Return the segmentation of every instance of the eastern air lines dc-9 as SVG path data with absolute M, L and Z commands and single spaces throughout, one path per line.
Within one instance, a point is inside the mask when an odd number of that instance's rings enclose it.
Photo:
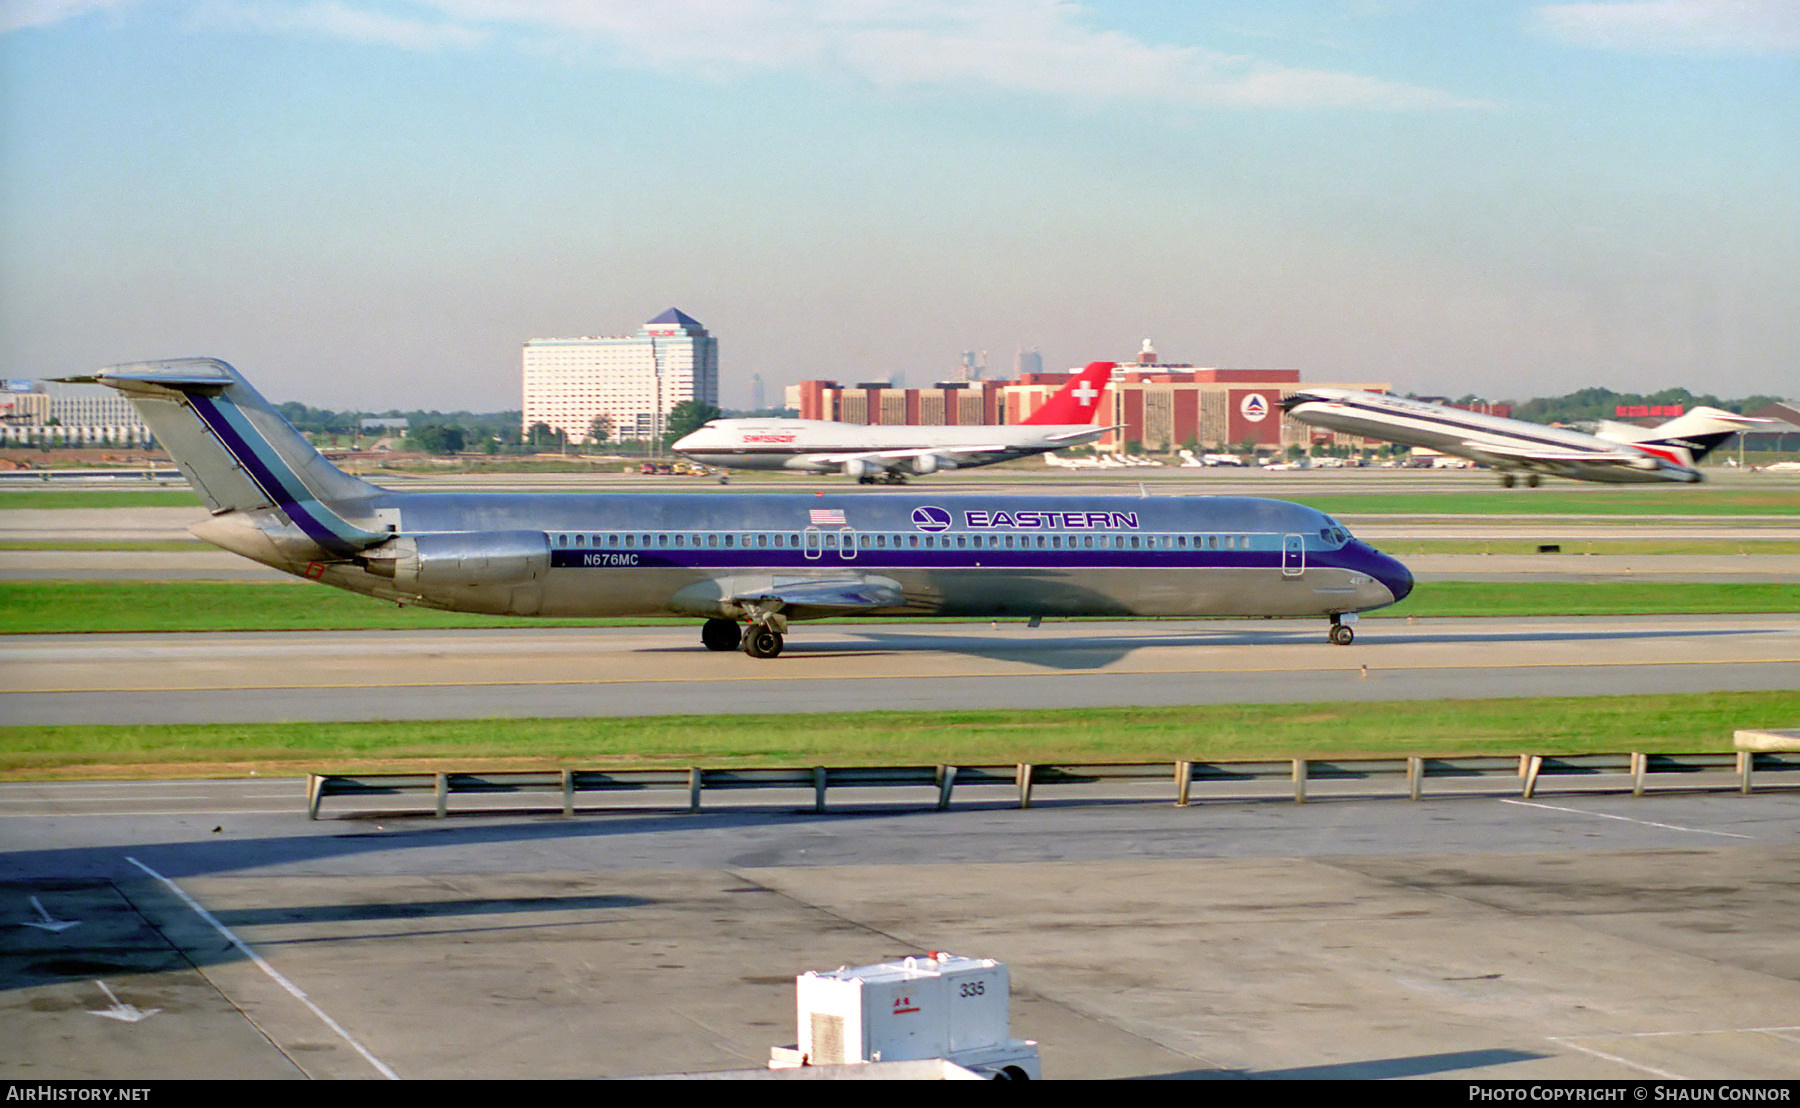
M 72 380 L 98 382 L 127 395 L 211 511 L 192 531 L 208 542 L 286 572 L 386 601 L 446 610 L 542 617 L 681 616 L 701 620 L 703 645 L 771 659 L 781 652 L 791 621 L 844 616 L 978 617 L 1287 617 L 1329 620 L 1331 641 L 1346 645 L 1354 637 L 1345 617 L 1393 604 L 1408 595 L 1414 581 L 1404 565 L 1356 539 L 1322 512 L 1284 501 L 1250 497 L 939 494 L 574 493 L 570 494 L 410 492 L 385 489 L 344 473 L 313 449 L 232 367 L 216 359 L 194 358 L 117 365 Z

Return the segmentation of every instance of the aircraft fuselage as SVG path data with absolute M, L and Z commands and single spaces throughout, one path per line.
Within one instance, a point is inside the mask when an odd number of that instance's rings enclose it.
M 342 588 L 399 602 L 456 610 L 559 617 L 688 615 L 735 619 L 745 614 L 731 597 L 801 593 L 788 608 L 794 619 L 833 614 L 956 616 L 1330 616 L 1386 606 L 1406 596 L 1413 582 L 1402 564 L 1358 541 L 1328 516 L 1300 505 L 1259 498 L 918 495 L 648 494 L 536 495 L 387 492 L 342 508 L 346 517 L 367 527 L 393 526 L 399 540 L 422 544 L 414 571 L 390 569 L 380 546 L 355 559 L 336 558 L 293 533 L 258 560 Z M 874 581 L 876 604 L 807 606 L 802 585 L 854 586 Z M 285 523 L 272 511 L 240 522 L 280 528 Z M 226 524 L 215 520 L 202 535 L 217 542 Z

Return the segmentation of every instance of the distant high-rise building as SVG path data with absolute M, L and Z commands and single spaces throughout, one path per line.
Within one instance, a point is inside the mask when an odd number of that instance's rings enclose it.
M 523 349 L 523 430 L 528 434 L 532 426 L 541 422 L 576 443 L 592 437 L 594 420 L 604 417 L 611 440 L 655 440 L 666 428 L 668 413 L 679 403 L 690 400 L 718 405 L 717 340 L 697 321 L 673 307 L 648 322 L 633 336 L 528 340 Z
M 1036 346 L 1028 350 L 1021 347 L 1018 352 L 1015 359 L 1014 376 L 1018 378 L 1030 374 L 1043 373 L 1043 363 L 1041 353 Z
M 967 351 L 963 352 L 952 380 L 970 382 L 982 380 L 985 376 L 987 365 L 987 355 L 985 350 L 981 351 Z
M 760 374 L 753 374 L 751 380 L 751 411 L 758 412 L 765 410 L 765 398 L 763 381 Z

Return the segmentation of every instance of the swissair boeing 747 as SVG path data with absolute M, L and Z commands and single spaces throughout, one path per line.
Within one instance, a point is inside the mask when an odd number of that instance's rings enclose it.
M 1390 395 L 1321 387 L 1296 392 L 1281 401 L 1290 418 L 1312 425 L 1471 459 L 1500 470 L 1502 486 L 1513 487 L 1516 471 L 1524 472 L 1526 485 L 1537 486 L 1542 475 L 1611 483 L 1666 481 L 1698 482 L 1704 479 L 1695 464 L 1733 434 L 1762 421 L 1709 407 L 1697 407 L 1652 429 L 1604 420 L 1594 434 L 1483 414 Z
M 818 473 L 841 472 L 864 483 L 904 483 L 909 474 L 923 475 L 944 470 L 976 467 L 1093 442 L 1113 428 L 1092 423 L 1113 362 L 1092 362 L 1020 424 L 1005 426 L 862 425 L 829 421 L 780 419 L 715 419 L 672 445 L 675 451 L 703 465 L 728 468 L 797 470 Z
M 191 530 L 208 542 L 285 572 L 391 602 L 456 611 L 547 617 L 687 616 L 702 619 L 703 646 L 770 659 L 781 652 L 790 621 L 831 616 L 1272 616 L 1330 619 L 1332 643 L 1349 643 L 1353 613 L 1393 604 L 1410 593 L 1413 578 L 1402 564 L 1355 539 L 1335 520 L 1311 508 L 1276 500 L 1224 497 L 960 496 L 695 493 L 490 494 L 392 491 L 344 473 L 320 455 L 232 367 L 211 358 L 116 365 L 76 379 L 104 384 L 127 396 L 212 512 Z

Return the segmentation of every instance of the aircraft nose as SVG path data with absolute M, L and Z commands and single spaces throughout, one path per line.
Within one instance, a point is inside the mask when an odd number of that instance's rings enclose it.
M 1414 579 L 1409 570 L 1397 560 L 1387 555 L 1375 552 L 1377 563 L 1371 574 L 1392 594 L 1396 603 L 1404 599 L 1413 589 Z
M 1310 393 L 1297 392 L 1282 399 L 1280 403 L 1283 412 L 1289 412 L 1299 405 L 1316 401 L 1320 398 Z

